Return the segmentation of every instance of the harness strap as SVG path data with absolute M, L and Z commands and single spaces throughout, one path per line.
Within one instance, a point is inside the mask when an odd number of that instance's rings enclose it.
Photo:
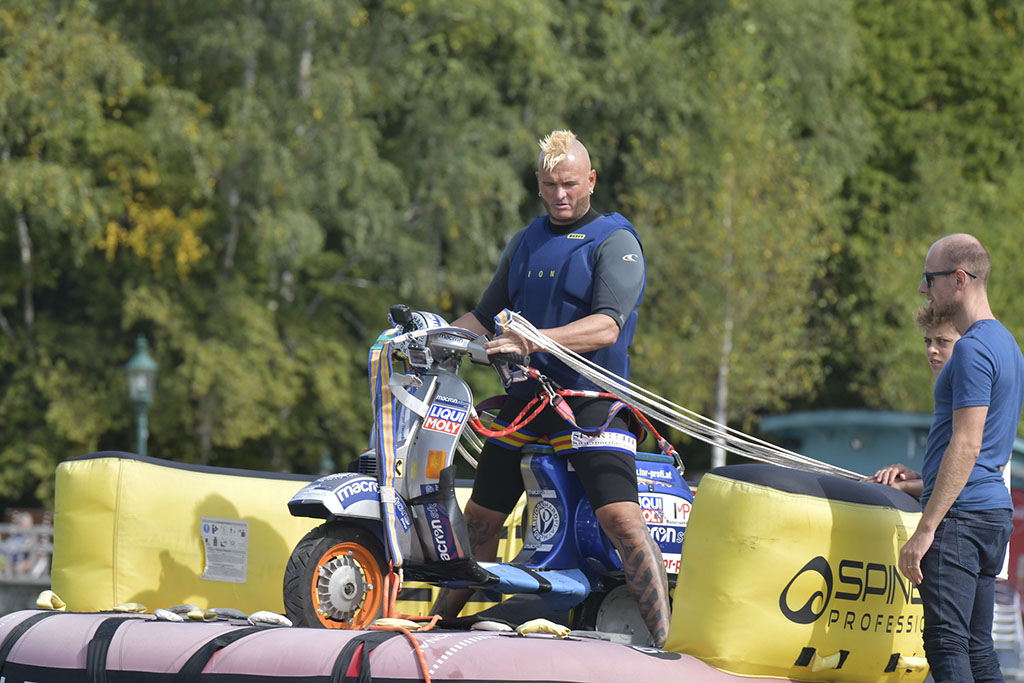
M 369 631 L 351 638 L 342 649 L 335 661 L 330 678 L 330 683 L 371 683 L 372 679 L 369 656 L 374 649 L 388 640 L 400 634 L 398 632 L 386 631 Z
M 657 430 L 646 416 L 637 408 L 623 401 L 611 393 L 603 392 L 556 389 L 552 388 L 549 380 L 532 368 L 527 368 L 532 376 L 540 381 L 543 388 L 520 412 L 510 425 L 504 429 L 492 430 L 485 427 L 477 414 L 468 421 L 475 431 L 485 437 L 500 438 L 519 431 L 531 422 L 550 404 L 560 416 L 580 431 L 589 434 L 598 434 L 604 431 L 619 412 L 626 409 L 641 423 L 635 433 L 638 443 L 643 441 L 646 429 L 654 436 L 662 452 L 680 462 L 677 451 Z M 576 421 L 571 407 L 564 397 L 588 397 L 613 399 L 607 418 L 603 424 L 597 427 L 581 427 Z M 492 397 L 479 404 L 475 411 L 480 412 L 491 409 L 496 405 L 495 401 L 505 397 Z
M 179 672 L 176 680 L 188 683 L 199 681 L 202 672 L 215 653 L 234 642 L 254 633 L 267 630 L 267 627 L 247 627 L 224 633 L 217 636 L 204 644 L 190 656 Z
M 134 619 L 130 617 L 110 617 L 101 622 L 87 646 L 86 663 L 86 675 L 90 683 L 106 683 L 107 665 L 107 658 L 110 645 L 116 631 L 124 623 Z
M 3 675 L 3 667 L 6 665 L 8 656 L 13 648 L 23 635 L 36 624 L 45 619 L 61 614 L 63 612 L 51 611 L 47 611 L 38 613 L 28 617 L 13 628 L 11 630 L 0 644 L 0 675 Z

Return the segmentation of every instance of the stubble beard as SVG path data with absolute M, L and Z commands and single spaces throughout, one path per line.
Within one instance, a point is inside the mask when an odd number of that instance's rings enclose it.
M 949 302 L 940 305 L 933 301 L 930 307 L 934 315 L 948 319 L 954 318 L 963 308 L 962 303 L 954 301 Z

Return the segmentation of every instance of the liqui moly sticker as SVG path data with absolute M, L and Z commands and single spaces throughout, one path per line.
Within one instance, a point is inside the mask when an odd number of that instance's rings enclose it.
M 667 524 L 681 526 L 686 526 L 693 503 L 680 497 L 654 493 L 641 494 L 639 496 L 639 502 L 646 522 L 656 524 Z
M 457 435 L 468 414 L 467 411 L 444 405 L 440 405 L 435 403 L 430 408 L 427 416 L 424 421 L 423 426 L 425 429 L 453 435 Z

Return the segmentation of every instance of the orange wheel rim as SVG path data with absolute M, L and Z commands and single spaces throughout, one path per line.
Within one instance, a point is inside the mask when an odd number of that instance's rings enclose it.
M 382 605 L 384 589 L 384 578 L 378 562 L 372 553 L 360 544 L 345 542 L 336 544 L 321 556 L 315 568 L 310 587 L 314 611 L 321 625 L 327 628 L 348 629 L 358 629 L 368 627 L 376 616 Z

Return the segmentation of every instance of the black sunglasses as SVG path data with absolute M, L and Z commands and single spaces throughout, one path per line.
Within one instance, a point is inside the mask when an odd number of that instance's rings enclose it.
M 965 270 L 957 268 L 957 269 L 929 272 L 924 272 L 923 277 L 927 288 L 931 288 L 933 284 L 933 280 L 935 277 L 954 274 L 957 270 L 961 270 L 972 279 L 976 279 L 975 275 Z

